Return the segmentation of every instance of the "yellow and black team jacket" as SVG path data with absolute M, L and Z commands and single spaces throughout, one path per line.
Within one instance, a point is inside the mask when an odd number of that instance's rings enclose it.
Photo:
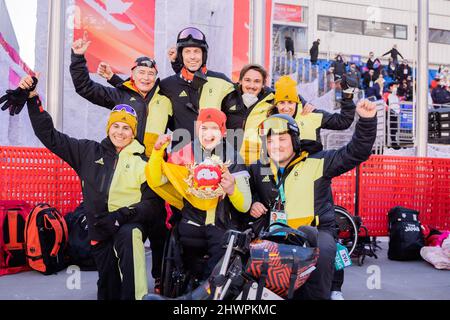
M 268 112 L 272 109 L 274 96 L 272 89 L 265 86 L 257 97 L 259 99 L 252 106 L 246 107 L 242 99 L 242 92 L 239 84 L 235 84 L 235 91 L 227 97 L 226 109 L 227 119 L 227 128 L 241 129 L 244 131 L 235 131 L 235 135 L 242 134 L 242 136 L 237 139 L 233 137 L 227 137 L 230 142 L 238 141 L 242 143 L 236 145 L 236 149 L 240 151 L 240 155 L 244 161 L 244 163 L 248 165 L 255 162 L 259 159 L 260 141 L 258 133 L 258 125 L 267 118 Z
M 189 186 L 185 180 L 189 177 L 189 172 L 186 166 L 165 162 L 164 157 L 165 151 L 167 144 L 159 150 L 153 150 L 149 161 L 146 168 L 146 175 L 149 186 L 163 199 L 181 211 L 182 217 L 190 223 L 199 226 L 211 224 L 223 229 L 237 228 L 239 229 L 245 219 L 241 217 L 250 209 L 252 197 L 249 182 L 249 174 L 245 166 L 241 164 L 234 158 L 236 152 L 229 152 L 225 150 L 221 153 L 223 162 L 227 162 L 227 155 L 230 155 L 229 159 L 231 164 L 228 168 L 230 172 L 235 178 L 235 187 L 234 192 L 231 196 L 227 195 L 222 199 L 216 198 L 207 200 L 198 198 L 194 195 L 187 192 Z M 195 163 L 201 163 L 206 154 L 201 152 L 195 154 Z M 199 150 L 200 146 L 198 140 L 194 140 L 192 149 Z M 226 143 L 222 143 L 218 148 L 227 148 Z M 194 155 L 190 158 L 194 159 Z
M 152 90 L 144 97 L 140 94 L 130 80 L 123 81 L 120 77 L 115 76 L 110 83 L 115 87 L 107 87 L 95 82 L 90 78 L 88 69 L 87 69 L 85 56 L 75 54 L 72 50 L 71 59 L 70 72 L 76 92 L 81 96 L 94 104 L 110 109 L 119 104 L 127 104 L 134 108 L 138 117 L 138 126 L 136 139 L 145 146 L 148 157 L 159 134 L 165 133 L 167 121 L 171 108 L 170 100 L 166 97 L 159 94 L 159 86 L 160 80 L 157 79 Z M 164 120 L 161 121 L 161 113 Z
M 282 175 L 272 161 L 262 165 L 261 161 L 250 166 L 251 181 L 253 200 L 263 203 L 267 208 L 271 208 L 278 196 L 279 182 L 282 181 L 285 194 L 284 210 L 286 211 L 288 224 L 295 229 L 302 225 L 315 225 L 321 228 L 330 228 L 334 226 L 335 216 L 331 185 L 332 178 L 340 175 L 352 169 L 369 158 L 376 136 L 377 118 L 362 118 L 357 122 L 355 132 L 350 143 L 337 150 L 321 151 L 311 154 L 304 151 L 293 159 L 287 167 Z
M 316 109 L 307 115 L 302 115 L 303 105 L 302 101 L 299 103 L 294 118 L 299 126 L 301 139 L 320 141 L 320 129 L 339 130 L 344 130 L 349 128 L 353 122 L 355 114 L 356 107 L 352 99 L 343 99 L 341 103 L 341 109 L 340 113 L 330 113 L 320 109 Z
M 118 154 L 114 146 L 109 138 L 104 139 L 101 143 L 85 139 L 78 140 L 60 132 L 55 129 L 50 115 L 43 109 L 39 98 L 35 97 L 28 100 L 28 111 L 34 132 L 44 146 L 70 165 L 76 172 L 80 178 L 82 185 L 83 200 L 87 211 L 88 230 L 90 240 L 100 241 L 106 239 L 101 230 L 95 227 L 96 215 L 114 211 L 120 208 L 133 205 L 136 209 L 136 215 L 133 221 L 143 223 L 153 223 L 153 212 L 159 212 L 163 205 L 155 193 L 148 187 L 145 174 L 145 167 L 147 163 L 143 147 L 136 139 Z
M 179 129 L 185 129 L 190 133 L 191 137 L 190 141 L 194 141 L 194 125 L 199 113 L 199 110 L 205 108 L 216 108 L 220 109 L 228 116 L 228 109 L 226 105 L 230 99 L 224 99 L 234 91 L 234 85 L 224 74 L 208 70 L 206 73 L 206 81 L 199 83 L 194 79 L 191 83 L 187 81 L 178 73 L 162 80 L 160 83 L 160 93 L 168 98 L 171 102 L 172 110 L 169 116 L 168 128 L 172 131 Z M 167 114 L 161 114 L 162 121 L 167 118 Z M 229 129 L 236 129 L 231 126 Z
M 330 113 L 320 109 L 317 109 L 307 115 L 302 115 L 303 105 L 306 101 L 300 96 L 301 102 L 298 103 L 296 114 L 294 116 L 300 130 L 301 139 L 320 142 L 320 129 L 340 130 L 344 130 L 349 128 L 353 122 L 356 107 L 352 100 L 343 100 L 341 104 L 341 109 L 340 113 Z M 269 115 L 276 113 L 276 109 L 273 105 L 273 101 L 274 95 L 268 90 L 264 90 L 270 94 L 267 94 L 251 109 L 244 123 L 244 134 L 243 143 L 240 149 L 241 156 L 247 165 L 254 163 L 261 157 L 261 140 L 258 133 L 258 127 Z

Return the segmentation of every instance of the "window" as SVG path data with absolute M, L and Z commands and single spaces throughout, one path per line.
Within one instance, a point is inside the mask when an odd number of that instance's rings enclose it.
M 407 39 L 407 26 L 401 25 L 395 25 L 395 38 L 400 39 Z
M 333 31 L 343 33 L 347 33 L 371 36 L 401 39 L 407 39 L 407 25 L 399 25 L 388 23 L 342 18 L 326 16 L 318 16 L 318 30 L 325 31 Z
M 395 25 L 391 24 L 383 23 L 372 21 L 365 21 L 364 24 L 364 34 L 369 36 L 373 36 L 390 38 L 394 38 L 394 33 Z
M 429 31 L 429 42 L 436 43 L 446 44 L 450 44 L 450 31 L 447 30 L 435 29 L 430 28 Z
M 326 31 L 330 31 L 330 17 L 320 16 L 318 16 L 318 30 Z
M 362 21 L 360 20 L 356 20 L 340 18 L 332 18 L 331 23 L 331 27 L 332 31 L 344 33 L 359 34 L 363 35 Z

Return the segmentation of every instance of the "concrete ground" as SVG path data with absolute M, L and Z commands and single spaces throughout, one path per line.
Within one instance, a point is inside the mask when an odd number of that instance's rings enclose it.
M 352 266 L 345 269 L 345 280 L 343 288 L 345 299 L 352 300 L 450 300 L 450 271 L 434 269 L 431 265 L 424 261 L 399 262 L 387 260 L 387 238 L 382 238 L 380 244 L 382 250 L 377 251 L 378 259 L 367 257 L 363 266 L 358 266 L 355 260 Z M 97 272 L 74 272 L 74 268 L 69 268 L 54 275 L 46 276 L 34 271 L 0 277 L 0 300 L 96 300 L 96 288 Z M 153 280 L 148 270 L 149 288 L 153 289 Z M 151 265 L 151 253 L 147 252 L 148 265 Z

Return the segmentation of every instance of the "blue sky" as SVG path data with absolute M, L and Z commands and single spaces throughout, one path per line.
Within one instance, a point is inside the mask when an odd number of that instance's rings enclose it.
M 20 49 L 20 54 L 23 61 L 32 69 L 34 69 L 35 59 L 35 42 L 36 20 L 37 0 L 5 0 L 6 5 L 12 22 Z M 47 0 L 38 0 L 41 2 L 47 2 Z

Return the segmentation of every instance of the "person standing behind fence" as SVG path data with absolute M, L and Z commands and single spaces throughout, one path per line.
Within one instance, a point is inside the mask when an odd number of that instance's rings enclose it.
M 312 46 L 310 49 L 310 57 L 311 63 L 312 65 L 316 65 L 318 60 L 319 51 L 320 39 L 316 39 L 318 40 L 314 41 Z
M 148 292 L 144 243 L 147 232 L 151 233 L 151 249 L 160 252 L 159 256 L 152 255 L 158 261 L 153 261 L 154 266 L 152 271 L 154 278 L 159 277 L 164 243 L 158 240 L 166 237 L 165 218 L 162 214 L 164 207 L 162 202 L 147 184 L 145 174 L 146 158 L 144 152 L 144 146 L 135 139 L 137 132 L 137 113 L 131 106 L 123 104 L 115 106 L 111 111 L 106 128 L 107 137 L 100 143 L 85 139 L 78 140 L 56 130 L 49 114 L 44 110 L 37 92 L 33 90 L 28 97 L 27 103 L 29 115 L 34 132 L 40 141 L 52 152 L 65 161 L 75 170 L 81 181 L 83 200 L 87 211 L 88 235 L 91 242 L 93 256 L 98 270 L 97 294 L 98 300 L 112 300 L 121 299 L 128 300 L 141 299 Z M 18 85 L 23 89 L 29 90 L 34 82 L 30 76 L 25 76 Z
M 383 57 L 389 54 L 390 54 L 391 57 L 395 65 L 398 65 L 398 56 L 400 56 L 403 60 L 404 58 L 401 53 L 397 50 L 397 46 L 398 45 L 394 44 L 392 49 L 387 52 L 381 56 L 383 56 Z
M 331 66 L 333 69 L 333 74 L 334 72 L 335 79 L 340 79 L 346 72 L 346 66 L 347 66 L 346 62 L 344 62 L 342 55 L 343 54 L 338 54 L 335 59 L 335 61 L 333 61 Z
M 286 35 L 285 38 L 285 47 L 287 54 L 291 53 L 291 54 L 292 59 L 295 55 L 294 42 L 292 38 L 288 35 Z

